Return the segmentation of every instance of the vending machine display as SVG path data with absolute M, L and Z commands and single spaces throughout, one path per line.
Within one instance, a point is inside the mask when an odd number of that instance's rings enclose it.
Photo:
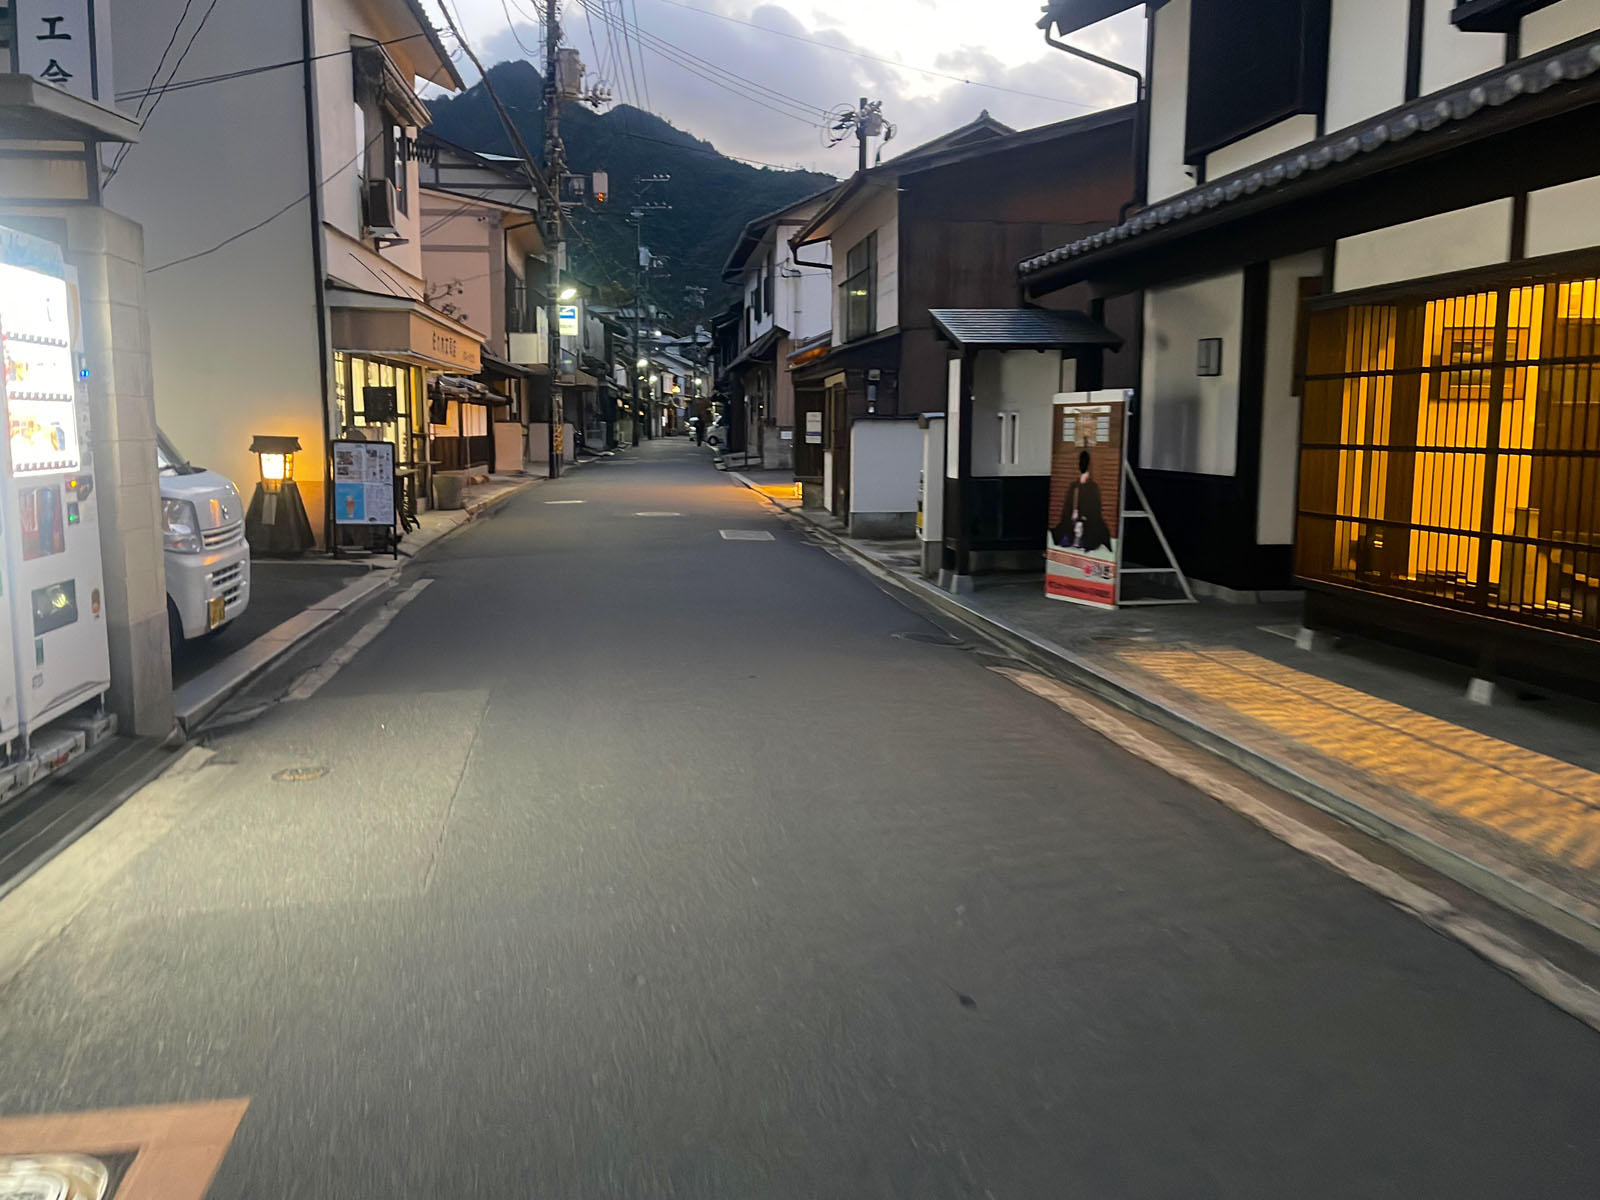
M 0 581 L 0 601 L 12 626 L 0 654 L 1 696 L 10 689 L 24 734 L 109 688 L 109 667 L 97 509 L 89 444 L 75 278 L 49 244 L 4 230 L 0 240 L 0 351 L 4 360 L 4 402 L 9 434 L 5 478 L 0 493 L 5 569 Z

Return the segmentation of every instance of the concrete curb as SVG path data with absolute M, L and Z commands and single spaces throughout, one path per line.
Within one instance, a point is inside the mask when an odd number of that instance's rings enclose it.
M 188 734 L 230 697 L 332 621 L 372 595 L 391 586 L 396 579 L 392 572 L 373 571 L 285 621 L 174 691 L 175 716 L 184 733 Z
M 966 606 L 958 598 L 922 580 L 896 573 L 803 512 L 764 494 L 750 479 L 731 471 L 729 475 L 780 511 L 794 516 L 837 545 L 872 574 L 998 644 L 1030 664 L 1146 720 L 1223 759 L 1273 787 L 1322 810 L 1444 876 L 1593 953 L 1600 954 L 1600 909 L 1506 862 L 1433 831 L 1421 829 L 1369 807 L 1328 780 L 1313 777 L 1259 749 L 1236 742 L 1201 719 L 1142 691 L 1136 684 L 1056 644 Z

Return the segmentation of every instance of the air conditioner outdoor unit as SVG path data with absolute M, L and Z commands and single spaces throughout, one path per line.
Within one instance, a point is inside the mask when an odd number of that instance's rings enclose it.
M 368 180 L 365 186 L 364 209 L 365 227 L 374 236 L 397 237 L 397 196 L 394 184 L 386 178 Z

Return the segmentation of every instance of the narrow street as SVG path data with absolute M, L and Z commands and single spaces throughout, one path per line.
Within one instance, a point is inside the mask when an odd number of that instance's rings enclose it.
M 134 849 L 0 992 L 0 1113 L 12 1116 L 238 1098 L 250 1103 L 209 1195 L 222 1200 L 303 1197 L 998 1197 L 1593 1197 L 1600 1174 L 1600 1038 L 1472 954 L 1030 695 L 810 539 L 685 440 L 667 438 L 524 492 L 407 567 L 386 627 L 344 666 L 256 716 L 208 734 L 206 763 L 135 798 L 105 825 Z

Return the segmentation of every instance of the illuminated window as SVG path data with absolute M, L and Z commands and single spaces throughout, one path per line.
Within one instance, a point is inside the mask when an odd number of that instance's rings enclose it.
M 1426 296 L 1318 312 L 1310 321 L 1296 559 L 1300 576 L 1600 638 L 1600 280 L 1575 280 L 1451 296 Z
M 1310 323 L 1302 439 L 1297 568 L 1299 576 L 1600 637 L 1600 279 L 1501 288 L 1467 295 L 1409 297 L 1385 304 L 1351 306 L 1315 313 Z

